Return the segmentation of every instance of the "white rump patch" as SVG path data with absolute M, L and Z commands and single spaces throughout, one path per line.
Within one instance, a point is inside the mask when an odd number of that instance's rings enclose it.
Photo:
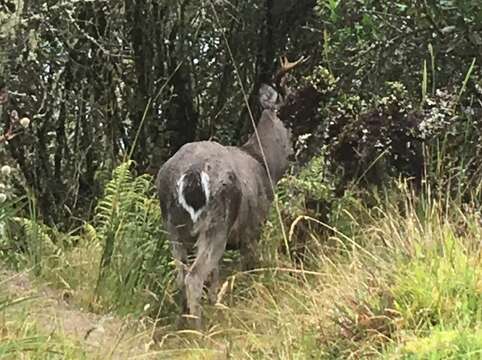
M 197 210 L 197 211 L 187 203 L 184 197 L 183 192 L 185 184 L 184 179 L 186 174 L 182 175 L 177 182 L 178 197 L 180 205 L 188 212 L 191 218 L 193 223 L 196 223 L 200 215 L 208 203 L 210 194 L 209 183 L 209 178 L 208 174 L 203 171 L 201 173 L 201 184 L 202 190 L 205 196 L 206 201 L 205 205 Z

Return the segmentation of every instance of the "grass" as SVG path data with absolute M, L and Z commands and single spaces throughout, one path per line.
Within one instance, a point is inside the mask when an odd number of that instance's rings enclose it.
M 480 236 L 482 229 L 477 211 L 459 212 L 456 206 L 447 211 L 445 206 L 435 201 L 423 204 L 408 195 L 403 204 L 394 205 L 394 201 L 382 203 L 373 210 L 366 209 L 357 222 L 362 224 L 350 237 L 334 234 L 338 248 L 319 253 L 308 263 L 316 265 L 311 269 L 276 267 L 249 274 L 237 273 L 227 280 L 222 304 L 207 309 L 208 321 L 205 333 L 170 334 L 171 340 L 163 341 L 162 348 L 193 359 L 227 358 L 258 359 L 353 359 L 361 358 L 399 359 L 446 359 L 479 358 L 482 349 L 479 337 L 482 320 L 482 266 L 480 254 Z M 353 244 L 363 243 L 363 249 Z
M 482 268 L 480 242 L 482 231 L 481 215 L 476 206 L 464 207 L 410 194 L 401 188 L 389 197 L 377 197 L 377 203 L 369 208 L 347 198 L 331 229 L 321 238 L 312 233 L 312 249 L 306 262 L 308 269 L 289 261 L 280 254 L 270 257 L 269 267 L 246 273 L 236 272 L 231 265 L 216 306 L 205 306 L 205 326 L 202 332 L 174 330 L 171 316 L 163 317 L 155 323 L 151 317 L 157 301 L 171 301 L 169 293 L 164 300 L 148 294 L 139 306 L 145 308 L 133 316 L 138 332 L 122 338 L 114 337 L 109 341 L 112 348 L 128 347 L 137 340 L 146 343 L 153 334 L 157 341 L 152 347 L 139 349 L 138 354 L 147 358 L 198 359 L 346 359 L 370 358 L 381 359 L 476 359 L 482 357 Z M 92 295 L 102 254 L 101 246 L 87 242 L 68 249 L 43 272 L 43 278 L 71 293 L 75 306 L 104 313 L 115 309 L 105 296 L 102 303 L 94 303 Z M 66 333 L 43 334 L 35 325 L 35 318 L 22 316 L 3 308 L 3 325 L 9 334 L 1 338 L 0 349 L 16 348 L 26 358 L 55 358 L 59 352 L 67 358 L 97 358 L 91 353 L 83 353 L 79 348 L 79 340 Z M 263 245 L 270 247 L 281 238 L 275 224 L 267 224 Z M 36 299 L 20 304 L 26 309 L 35 305 Z M 298 221 L 313 221 L 306 217 Z M 26 352 L 22 348 L 34 349 Z
M 434 360 L 453 359 L 480 359 L 482 356 L 482 332 L 480 328 L 475 330 L 433 330 L 430 335 L 424 338 L 415 338 L 406 342 L 399 350 L 398 356 L 405 359 L 430 359 Z M 393 358 L 393 354 L 387 358 Z
M 33 305 L 34 299 L 30 297 L 20 297 L 12 298 L 8 297 L 2 291 L 0 294 L 0 358 L 6 359 L 82 359 L 86 358 L 85 354 L 80 345 L 69 338 L 58 333 L 47 333 L 39 328 L 35 320 L 30 314 Z

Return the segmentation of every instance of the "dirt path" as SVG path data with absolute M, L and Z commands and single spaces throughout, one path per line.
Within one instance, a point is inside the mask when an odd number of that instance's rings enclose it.
M 132 321 L 122 320 L 111 315 L 100 315 L 82 310 L 69 303 L 69 296 L 64 292 L 41 285 L 36 285 L 31 279 L 28 273 L 15 273 L 4 270 L 0 265 L 0 285 L 7 296 L 17 297 L 33 296 L 32 301 L 28 303 L 28 315 L 36 324 L 39 329 L 47 334 L 56 333 L 71 339 L 82 347 L 92 359 L 127 359 L 139 357 L 143 359 L 159 358 L 152 353 L 149 354 L 150 338 L 148 331 L 138 334 L 133 330 L 136 324 Z

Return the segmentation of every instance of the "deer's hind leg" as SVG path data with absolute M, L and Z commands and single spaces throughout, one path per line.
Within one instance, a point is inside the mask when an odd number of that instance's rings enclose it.
M 208 283 L 208 287 L 207 292 L 209 303 L 212 305 L 216 304 L 217 300 L 217 295 L 219 287 L 219 264 L 218 262 L 218 266 L 215 267 L 211 272 L 209 276 Z
M 184 280 L 187 266 L 187 249 L 183 245 L 183 244 L 179 242 L 175 243 L 173 241 L 172 246 L 172 254 L 174 258 L 175 262 L 176 270 L 177 274 L 176 275 L 176 283 L 180 292 L 180 304 L 182 313 L 187 313 L 187 306 Z
M 172 224 L 168 224 L 168 229 L 170 236 L 170 242 L 172 255 L 174 259 L 176 270 L 176 282 L 178 289 L 178 298 L 177 302 L 181 309 L 181 315 L 177 323 L 177 327 L 183 327 L 184 324 L 183 319 L 183 315 L 189 312 L 187 304 L 185 281 L 186 272 L 188 267 L 188 244 L 193 241 L 190 235 L 188 234 L 180 228 Z
M 225 250 L 227 239 L 227 232 L 226 225 L 222 222 L 214 221 L 207 229 L 199 234 L 196 257 L 193 264 L 189 269 L 185 278 L 185 282 L 187 301 L 189 312 L 192 317 L 192 322 L 196 328 L 200 328 L 201 324 L 201 307 L 200 303 L 204 284 L 210 274 L 217 274 L 220 261 Z

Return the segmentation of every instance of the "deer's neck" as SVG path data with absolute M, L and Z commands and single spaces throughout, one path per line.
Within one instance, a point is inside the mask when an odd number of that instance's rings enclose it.
M 255 133 L 254 132 L 245 144 L 241 147 L 264 165 L 263 154 L 264 156 L 272 179 L 275 183 L 282 177 L 288 166 L 288 159 L 292 151 L 290 130 L 288 130 L 274 112 L 269 110 L 264 110 L 260 120 L 257 126 L 257 131 L 262 147 L 262 152 Z

